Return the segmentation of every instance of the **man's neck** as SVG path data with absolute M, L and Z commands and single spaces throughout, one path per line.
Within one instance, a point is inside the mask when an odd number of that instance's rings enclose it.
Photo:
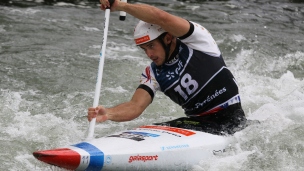
M 173 62 L 177 59 L 178 51 L 180 43 L 178 39 L 173 39 L 171 44 L 170 51 L 169 55 L 168 62 L 165 63 L 169 64 Z

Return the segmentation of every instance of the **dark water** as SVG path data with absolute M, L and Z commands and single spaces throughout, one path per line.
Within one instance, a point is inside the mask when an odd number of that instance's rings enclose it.
M 2 1 L 0 8 L 0 93 L 0 170 L 61 170 L 41 163 L 32 157 L 32 152 L 41 149 L 49 149 L 76 143 L 83 140 L 87 134 L 88 123 L 86 119 L 86 110 L 93 102 L 99 57 L 103 33 L 104 13 L 99 10 L 96 1 L 49 1 L 45 0 L 27 1 Z M 231 150 L 222 156 L 215 157 L 201 163 L 189 170 L 206 170 L 210 171 L 225 170 L 288 170 L 295 171 L 304 170 L 304 117 L 304 53 L 303 49 L 304 37 L 304 3 L 300 1 L 243 0 L 219 1 L 152 1 L 129 1 L 131 2 L 150 3 L 169 12 L 200 23 L 210 31 L 217 42 L 229 67 L 238 81 L 243 105 L 249 119 L 255 119 L 261 122 L 235 134 L 232 138 Z M 130 99 L 139 81 L 140 74 L 149 61 L 140 49 L 133 44 L 132 33 L 138 20 L 130 16 L 123 22 L 118 20 L 118 13 L 111 13 L 100 103 L 106 106 L 112 106 Z M 136 120 L 124 123 L 107 122 L 96 125 L 95 133 L 98 137 L 117 131 L 137 126 L 176 118 L 183 115 L 183 111 L 159 92 L 153 102 L 145 112 Z

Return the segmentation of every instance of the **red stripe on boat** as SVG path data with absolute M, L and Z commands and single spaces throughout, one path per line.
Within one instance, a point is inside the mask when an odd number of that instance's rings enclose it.
M 71 170 L 74 170 L 79 166 L 81 158 L 80 154 L 68 148 L 61 148 L 57 149 L 47 150 L 34 152 L 33 154 L 37 159 L 46 163 L 64 168 Z

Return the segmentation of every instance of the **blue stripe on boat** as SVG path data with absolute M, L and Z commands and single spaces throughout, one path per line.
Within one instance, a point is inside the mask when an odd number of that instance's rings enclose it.
M 84 150 L 90 154 L 90 162 L 86 170 L 87 171 L 100 171 L 102 169 L 104 162 L 104 153 L 97 148 L 91 144 L 84 142 L 81 143 L 73 145 L 74 146 Z

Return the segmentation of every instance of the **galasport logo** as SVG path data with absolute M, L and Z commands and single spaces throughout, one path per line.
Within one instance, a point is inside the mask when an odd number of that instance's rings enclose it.
M 150 156 L 142 156 L 139 155 L 135 156 L 130 156 L 129 159 L 129 163 L 131 163 L 135 161 L 142 161 L 142 162 L 158 160 L 158 155 Z

